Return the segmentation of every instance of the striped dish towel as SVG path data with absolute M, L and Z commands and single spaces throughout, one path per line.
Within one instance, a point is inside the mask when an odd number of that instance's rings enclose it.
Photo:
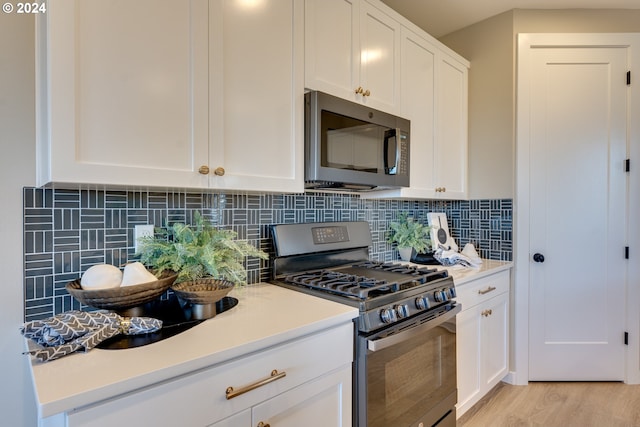
M 106 339 L 119 334 L 133 335 L 154 332 L 162 328 L 162 320 L 145 317 L 123 317 L 115 313 L 102 311 L 88 312 L 73 310 L 42 320 L 27 322 L 20 330 L 23 336 L 33 340 L 39 347 L 24 354 L 33 354 L 38 360 L 45 361 L 53 360 L 77 351 L 87 352 Z

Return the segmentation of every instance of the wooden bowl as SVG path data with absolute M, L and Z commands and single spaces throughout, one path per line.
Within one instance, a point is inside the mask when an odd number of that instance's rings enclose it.
M 120 311 L 141 305 L 151 301 L 161 296 L 173 283 L 177 279 L 178 274 L 172 271 L 164 271 L 158 280 L 151 282 L 128 286 L 106 289 L 86 290 L 82 289 L 79 278 L 65 285 L 66 291 L 83 304 L 89 306 L 101 309 Z
M 217 302 L 227 295 L 234 287 L 234 283 L 224 280 L 209 278 L 203 278 L 192 281 L 188 281 L 172 285 L 171 288 L 177 296 L 186 302 L 193 304 L 203 305 L 208 304 L 213 304 Z

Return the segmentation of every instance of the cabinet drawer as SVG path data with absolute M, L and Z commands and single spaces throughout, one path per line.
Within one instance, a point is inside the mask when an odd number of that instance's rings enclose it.
M 340 367 L 349 366 L 353 359 L 353 327 L 351 323 L 336 328 L 273 347 L 203 370 L 84 409 L 78 410 L 69 415 L 68 426 L 112 426 L 125 421 L 131 425 L 183 425 L 187 418 L 190 425 L 208 425 L 237 413 Z M 231 386 L 235 392 L 251 389 L 230 399 L 226 399 L 226 391 Z M 275 379 L 270 375 L 274 369 L 286 375 Z
M 510 283 L 510 279 L 509 270 L 505 270 L 500 272 L 471 281 L 456 287 L 457 296 L 456 300 L 461 304 L 464 311 L 480 303 L 503 293 L 508 292 Z

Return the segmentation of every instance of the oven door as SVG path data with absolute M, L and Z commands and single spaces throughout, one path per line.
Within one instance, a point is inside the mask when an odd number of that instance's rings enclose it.
M 457 399 L 456 356 L 456 314 L 462 309 L 458 304 L 436 314 L 428 313 L 411 319 L 372 335 L 357 337 L 356 376 L 356 426 L 361 427 L 408 427 L 455 426 L 455 406 Z

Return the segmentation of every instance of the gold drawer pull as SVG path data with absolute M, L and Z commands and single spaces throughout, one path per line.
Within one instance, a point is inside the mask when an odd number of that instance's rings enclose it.
M 263 379 L 256 382 L 247 386 L 241 388 L 236 391 L 233 387 L 228 387 L 225 392 L 227 401 L 233 398 L 265 385 L 272 382 L 285 377 L 287 372 L 278 372 L 277 370 L 273 370 L 268 378 Z
M 487 317 L 491 315 L 492 314 L 492 310 L 490 309 L 486 310 L 485 310 L 481 312 L 481 315 L 485 317 Z
M 483 295 L 493 291 L 496 290 L 496 287 L 489 286 L 489 287 L 483 290 L 479 290 L 478 293 L 481 295 Z
M 257 427 L 270 427 L 270 424 L 266 423 L 265 425 L 265 423 L 261 421 L 261 422 L 258 423 Z
M 210 170 L 208 166 L 204 165 L 202 167 L 201 165 L 198 171 L 201 174 L 205 175 L 209 174 Z
M 218 167 L 214 170 L 214 174 L 218 176 L 224 176 L 225 172 L 225 169 L 222 167 Z

